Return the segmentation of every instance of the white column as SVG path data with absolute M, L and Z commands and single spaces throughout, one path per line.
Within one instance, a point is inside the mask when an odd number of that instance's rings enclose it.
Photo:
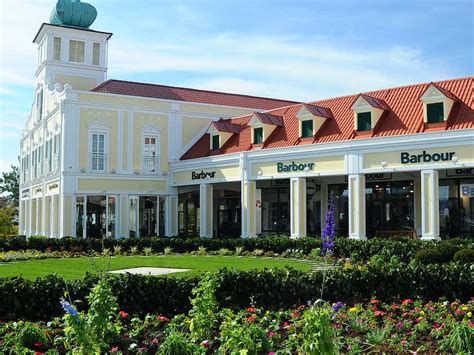
M 213 234 L 213 184 L 201 184 L 200 187 L 200 237 L 212 238 Z
M 43 196 L 40 200 L 42 214 L 41 212 L 41 235 L 46 236 L 47 236 L 47 219 L 49 216 L 49 212 L 47 209 L 47 200 L 46 202 L 47 197 L 45 196 Z
M 19 217 L 18 234 L 20 235 L 25 234 L 23 230 L 24 230 L 24 224 L 25 226 L 24 219 L 24 212 L 25 210 L 24 205 L 24 201 L 21 200 L 21 198 L 20 196 L 19 207 Z M 20 195 L 21 196 L 21 192 Z
M 290 178 L 290 222 L 291 238 L 298 238 L 306 236 L 306 227 L 307 223 L 306 218 L 306 178 L 299 177 L 295 178 Z
M 414 229 L 415 229 L 418 236 L 420 236 L 422 232 L 421 229 L 422 222 L 421 219 L 422 219 L 421 214 L 421 180 L 416 178 L 413 182 L 414 198 Z
M 354 174 L 348 176 L 349 205 L 349 236 L 351 239 L 366 240 L 366 221 L 365 176 L 364 174 Z
M 41 233 L 41 210 L 42 206 L 41 199 L 39 198 L 37 198 L 35 202 L 35 228 L 34 235 L 40 235 Z
M 427 240 L 435 240 L 440 239 L 439 212 L 439 187 L 438 170 L 423 170 L 421 173 L 421 199 L 422 239 Z
M 326 184 L 322 184 L 320 185 L 321 189 L 321 214 L 320 218 L 321 230 L 321 234 L 322 236 L 325 227 L 325 223 L 326 213 L 328 205 L 328 185 Z
M 241 190 L 242 212 L 242 229 L 241 233 L 244 238 L 252 237 L 256 237 L 256 181 L 250 180 L 244 180 L 241 184 Z
M 166 211 L 165 210 L 166 219 L 165 230 L 166 236 L 171 237 L 178 235 L 178 195 L 170 195 L 166 197 L 165 207 Z
M 28 237 L 32 235 L 33 231 L 33 200 L 30 196 L 27 201 L 28 205 L 28 214 L 27 231 L 26 233 Z
M 55 195 L 51 197 L 51 211 L 50 232 L 50 236 L 53 237 L 57 237 L 58 235 L 57 225 L 58 223 L 58 197 L 59 196 Z
M 51 202 L 51 197 L 43 197 L 42 202 L 43 202 L 42 223 L 42 235 L 46 236 L 50 236 L 51 232 L 50 228 L 51 212 L 51 207 L 50 200 Z

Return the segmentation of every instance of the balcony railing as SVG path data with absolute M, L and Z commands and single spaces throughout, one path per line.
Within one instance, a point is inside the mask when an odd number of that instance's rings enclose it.
M 103 153 L 90 153 L 90 167 L 91 171 L 98 172 L 105 172 L 107 168 L 107 154 Z
M 159 157 L 153 156 L 142 156 L 142 167 L 143 173 L 148 174 L 154 174 L 158 173 L 159 169 Z

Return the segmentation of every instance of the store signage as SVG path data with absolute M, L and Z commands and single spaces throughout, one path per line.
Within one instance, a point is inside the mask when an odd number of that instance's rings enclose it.
M 201 172 L 192 172 L 192 177 L 191 175 L 192 180 L 199 180 L 209 178 L 214 178 L 216 173 L 215 171 L 209 172 L 205 172 L 201 170 Z
M 408 152 L 401 152 L 400 160 L 402 164 L 425 163 L 443 161 L 451 161 L 456 152 L 435 153 L 431 154 L 424 151 L 422 154 L 411 154 Z
M 24 189 L 26 190 L 22 190 L 22 191 L 21 197 L 23 198 L 25 198 L 29 197 L 29 191 L 30 193 L 29 189 Z
M 472 168 L 460 168 L 449 171 L 451 170 L 446 171 L 446 176 L 461 176 L 470 175 L 474 175 L 474 169 Z
M 464 197 L 474 197 L 474 184 L 463 184 L 460 186 L 461 194 Z
M 392 174 L 390 173 L 368 173 L 370 174 L 365 174 L 365 178 L 367 182 L 374 181 L 378 181 L 391 180 L 392 178 Z M 348 181 L 348 177 L 346 176 L 345 175 L 345 179 L 346 183 Z
M 50 190 L 57 188 L 59 186 L 58 183 L 53 183 L 49 185 L 48 188 Z
M 313 170 L 314 168 L 315 163 L 295 163 L 293 160 L 291 164 L 286 164 L 279 162 L 277 164 L 277 171 L 278 173 L 287 172 L 293 172 L 309 170 Z
M 34 191 L 35 193 L 39 193 L 42 192 L 42 188 L 40 186 L 38 189 L 37 187 Z

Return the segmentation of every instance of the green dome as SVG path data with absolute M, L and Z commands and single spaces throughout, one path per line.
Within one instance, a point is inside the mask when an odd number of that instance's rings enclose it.
M 87 3 L 83 3 L 79 0 L 58 0 L 57 4 L 53 9 L 51 14 L 50 19 L 51 24 L 87 28 L 94 22 L 97 16 L 97 11 L 94 6 Z

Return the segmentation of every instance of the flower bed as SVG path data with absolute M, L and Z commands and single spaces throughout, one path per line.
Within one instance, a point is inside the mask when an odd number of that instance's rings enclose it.
M 179 315 L 172 319 L 159 315 L 150 315 L 140 318 L 122 310 L 116 311 L 109 328 L 118 330 L 102 348 L 111 353 L 148 353 L 173 349 L 181 354 L 192 353 L 213 353 L 219 350 L 228 353 L 245 349 L 251 354 L 261 353 L 273 354 L 277 351 L 288 353 L 309 353 L 308 347 L 312 345 L 315 353 L 321 348 L 334 346 L 334 350 L 354 354 L 373 352 L 407 353 L 412 352 L 460 352 L 474 346 L 473 301 L 465 304 L 457 302 L 421 302 L 408 299 L 395 303 L 383 303 L 375 298 L 368 303 L 351 305 L 336 303 L 331 307 L 302 305 L 296 308 L 280 311 L 271 311 L 251 306 L 235 312 L 223 308 L 210 318 L 209 333 L 198 334 L 189 326 L 198 320 L 199 312 L 187 315 Z M 6 353 L 18 351 L 24 353 L 45 352 L 53 348 L 63 353 L 70 349 L 64 332 L 65 320 L 56 319 L 46 323 L 11 322 L 0 324 L 0 350 Z

